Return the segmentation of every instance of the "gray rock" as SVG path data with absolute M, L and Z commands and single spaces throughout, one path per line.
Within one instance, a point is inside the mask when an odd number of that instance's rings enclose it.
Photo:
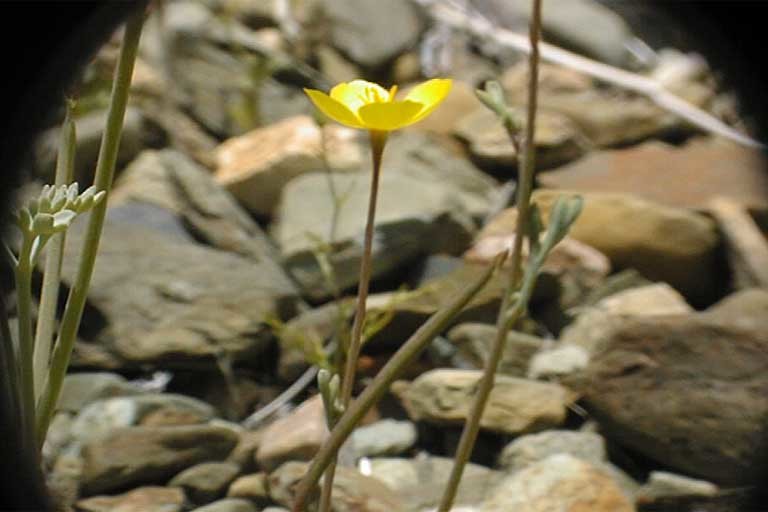
M 560 454 L 551 456 L 509 476 L 500 483 L 480 507 L 480 512 L 505 512 L 513 510 L 517 512 L 554 511 L 576 512 L 586 507 L 591 512 L 634 512 L 635 508 L 633 503 L 614 482 L 609 474 L 587 462 L 566 454 Z
M 234 498 L 225 498 L 195 509 L 191 512 L 259 512 L 255 505 L 246 499 Z
M 527 373 L 527 377 L 533 379 L 557 379 L 574 373 L 585 368 L 589 361 L 589 352 L 581 346 L 567 343 L 562 343 L 557 347 L 537 353 L 531 358 L 529 367 Z
M 453 366 L 468 369 L 480 369 L 484 368 L 488 360 L 496 333 L 496 327 L 492 325 L 475 323 L 466 323 L 455 326 L 447 335 L 449 340 L 457 346 L 457 353 L 452 357 Z M 498 373 L 516 377 L 524 377 L 527 371 L 529 360 L 540 350 L 546 346 L 546 340 L 519 332 L 510 332 L 507 337 L 504 352 L 498 368 Z
M 201 462 L 223 460 L 237 443 L 237 435 L 227 429 L 202 425 L 175 427 L 132 427 L 115 430 L 105 436 L 86 443 L 82 450 L 84 460 L 82 487 L 84 495 L 113 491 L 136 485 L 164 482 L 180 471 Z
M 598 433 L 561 430 L 551 430 L 542 433 L 525 435 L 516 439 L 505 447 L 500 456 L 498 463 L 501 468 L 512 473 L 519 471 L 552 455 L 566 454 L 591 463 L 605 462 L 607 457 L 605 441 Z
M 417 440 L 417 431 L 415 425 L 408 421 L 398 421 L 390 419 L 386 419 L 355 429 L 350 438 L 353 450 L 357 457 L 368 457 L 400 455 L 413 447 Z
M 330 22 L 332 43 L 353 61 L 367 68 L 377 68 L 387 63 L 415 44 L 419 37 L 422 27 L 421 22 L 413 5 L 404 0 L 392 0 L 384 4 L 376 0 L 323 0 L 323 9 Z
M 181 489 L 161 487 L 140 487 L 124 494 L 113 496 L 98 496 L 79 500 L 74 508 L 79 512 L 181 512 L 185 509 L 186 501 L 184 493 Z
M 96 324 L 106 321 L 106 327 L 98 331 L 97 338 L 129 364 L 179 365 L 209 361 L 220 354 L 228 354 L 237 359 L 253 356 L 269 346 L 269 336 L 262 322 L 266 314 L 285 318 L 294 314 L 298 299 L 293 283 L 265 256 L 261 262 L 198 245 L 171 240 L 151 230 L 108 220 L 101 239 L 103 249 L 98 256 L 89 294 L 89 302 L 101 315 Z M 76 251 L 82 244 L 84 231 L 82 222 L 77 222 L 69 231 L 62 273 L 64 283 L 71 284 L 77 271 Z
M 181 395 L 167 394 L 147 394 L 130 397 L 119 397 L 101 400 L 91 403 L 82 410 L 73 421 L 71 429 L 74 440 L 84 443 L 94 440 L 109 434 L 118 428 L 135 426 L 140 424 L 143 419 L 159 410 L 172 411 L 178 416 L 184 416 L 189 419 L 191 423 L 202 423 L 214 417 L 214 409 L 210 405 L 195 399 Z
M 65 376 L 61 393 L 56 410 L 77 413 L 86 405 L 96 400 L 127 395 L 134 395 L 140 393 L 141 389 L 127 381 L 121 375 L 105 372 L 85 372 L 69 374 Z
M 498 375 L 480 423 L 481 428 L 499 433 L 518 434 L 540 430 L 560 425 L 565 419 L 567 406 L 572 398 L 567 390 L 560 385 Z M 425 373 L 409 384 L 401 381 L 392 389 L 401 399 L 410 417 L 415 420 L 441 424 L 460 424 L 466 421 L 482 371 L 477 370 L 436 369 Z
M 190 467 L 175 476 L 168 484 L 170 486 L 181 487 L 193 503 L 200 504 L 208 503 L 222 496 L 229 485 L 240 473 L 240 469 L 238 465 L 228 462 L 207 462 Z
M 721 321 L 733 326 L 749 329 L 768 331 L 768 290 L 756 288 L 733 293 L 705 310 L 708 317 L 716 321 Z

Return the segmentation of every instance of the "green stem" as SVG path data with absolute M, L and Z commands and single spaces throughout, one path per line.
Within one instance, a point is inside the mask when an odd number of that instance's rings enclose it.
M 62 320 L 59 334 L 52 358 L 50 371 L 44 393 L 39 403 L 36 428 L 38 444 L 42 445 L 58 399 L 76 337 L 85 304 L 98 250 L 99 242 L 106 214 L 107 202 L 113 179 L 130 85 L 144 17 L 144 10 L 140 9 L 127 21 L 114 79 L 110 105 L 97 163 L 94 183 L 99 191 L 105 191 L 107 196 L 94 207 L 91 213 L 86 233 L 77 276 L 70 291 Z
M 511 306 L 513 293 L 519 285 L 522 274 L 522 244 L 528 219 L 535 161 L 535 147 L 534 143 L 538 85 L 538 65 L 539 59 L 538 44 L 541 25 L 541 0 L 533 0 L 533 10 L 530 31 L 530 41 L 531 45 L 527 118 L 524 155 L 524 161 L 519 171 L 519 183 L 517 191 L 517 203 L 518 215 L 511 262 L 511 270 L 497 320 L 497 329 L 489 359 L 485 369 L 471 410 L 464 427 L 456 453 L 454 465 L 437 512 L 449 512 L 453 505 L 464 469 L 471 455 L 479 431 L 480 421 L 495 382 L 495 375 L 504 350 L 507 334 L 527 308 L 528 296 L 520 296 Z
M 60 233 L 52 236 L 48 246 L 46 257 L 37 324 L 35 332 L 34 355 L 34 370 L 35 400 L 39 400 L 43 390 L 47 373 L 49 368 L 52 344 L 56 319 L 56 311 L 60 285 L 61 267 L 65 242 L 65 233 Z M 73 112 L 73 103 L 68 101 L 66 115 L 63 123 L 56 169 L 55 182 L 56 188 L 69 184 L 73 179 L 76 138 L 75 124 L 72 118 Z
M 382 157 L 388 134 L 388 132 L 370 131 L 370 140 L 372 155 L 372 177 L 364 239 L 364 244 L 360 270 L 356 309 L 350 342 L 347 352 L 341 390 L 341 403 L 346 408 L 351 399 L 355 380 L 357 363 L 361 347 L 362 334 L 365 318 L 371 271 L 371 257 L 377 199 Z M 327 469 L 322 491 L 319 512 L 330 512 L 332 489 L 336 465 L 336 457 L 334 457 Z
M 32 277 L 31 260 L 31 255 L 34 236 L 30 233 L 25 233 L 23 239 L 15 272 L 15 278 L 18 320 L 18 348 L 22 421 L 25 434 L 31 434 L 34 421 L 34 410 L 35 405 L 34 396 L 33 361 L 33 346 L 31 305 L 32 299 L 31 281 Z
M 334 460 L 339 449 L 363 417 L 384 395 L 392 384 L 438 334 L 444 331 L 450 323 L 487 283 L 499 267 L 506 254 L 497 258 L 476 281 L 472 282 L 445 307 L 434 314 L 402 345 L 360 395 L 345 411 L 336 424 L 329 437 L 315 456 L 303 479 L 296 488 L 296 495 L 292 509 L 293 512 L 303 512 L 307 499 L 326 467 Z

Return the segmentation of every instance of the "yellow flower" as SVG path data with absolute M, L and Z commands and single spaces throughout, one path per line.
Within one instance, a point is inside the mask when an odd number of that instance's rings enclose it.
M 319 110 L 332 119 L 347 126 L 381 132 L 387 132 L 399 129 L 417 122 L 428 115 L 444 100 L 451 88 L 451 79 L 431 79 L 414 87 L 403 100 L 395 100 L 397 85 L 388 91 L 377 84 L 358 79 L 347 83 L 341 83 L 332 88 L 329 95 L 315 89 L 303 89 Z

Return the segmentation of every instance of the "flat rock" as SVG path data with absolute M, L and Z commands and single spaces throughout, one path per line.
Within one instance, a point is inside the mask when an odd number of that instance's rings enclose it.
M 303 403 L 290 414 L 274 422 L 264 430 L 255 458 L 259 466 L 268 470 L 275 469 L 284 462 L 292 460 L 310 460 L 315 454 L 328 436 L 325 414 L 321 396 L 317 395 Z
M 283 188 L 293 178 L 311 172 L 323 172 L 327 164 L 327 172 L 358 170 L 362 164 L 363 154 L 358 131 L 333 124 L 325 126 L 325 143 L 318 126 L 310 116 L 295 116 L 225 141 L 216 150 L 217 167 L 216 180 L 253 213 L 271 217 L 279 201 Z
M 265 504 L 270 501 L 268 492 L 267 473 L 255 473 L 242 476 L 236 479 L 229 487 L 227 493 L 227 497 L 232 498 L 239 498 L 246 499 L 259 504 Z
M 276 271 L 276 266 L 265 257 L 263 264 L 237 255 L 174 239 L 153 230 L 109 219 L 105 227 L 88 298 L 100 317 L 91 317 L 92 324 L 105 326 L 97 334 L 98 339 L 129 364 L 180 365 L 212 361 L 217 354 L 228 353 L 236 359 L 256 355 L 270 344 L 268 334 L 262 322 L 265 315 L 292 316 L 299 298 L 293 285 L 285 275 Z M 84 226 L 80 221 L 68 231 L 68 242 L 62 270 L 63 282 L 71 284 L 77 271 L 76 249 L 82 245 Z
M 324 13 L 330 25 L 332 44 L 356 63 L 367 68 L 377 68 L 389 62 L 416 43 L 422 30 L 422 25 L 415 7 L 405 0 L 393 0 L 383 4 L 377 0 L 323 0 L 322 4 Z
M 65 376 L 60 397 L 57 406 L 57 410 L 77 413 L 86 405 L 97 400 L 126 395 L 134 395 L 142 392 L 140 388 L 130 383 L 124 378 L 118 374 L 106 372 L 84 372 L 69 374 Z
M 607 460 L 605 441 L 598 433 L 561 430 L 552 430 L 535 434 L 530 434 L 519 437 L 505 447 L 500 455 L 498 464 L 505 471 L 513 473 L 545 459 L 553 455 L 568 454 L 578 459 L 593 463 L 601 463 Z
M 583 158 L 550 171 L 541 173 L 537 178 L 541 186 L 585 192 L 626 193 L 668 206 L 690 208 L 702 210 L 708 208 L 710 201 L 719 196 L 731 199 L 748 208 L 764 210 L 768 209 L 768 176 L 765 172 L 766 160 L 762 152 L 717 138 L 699 137 L 679 147 L 653 141 L 627 148 L 592 152 Z
M 124 494 L 113 496 L 97 496 L 80 500 L 75 505 L 75 511 L 80 512 L 181 512 L 185 509 L 186 499 L 182 489 L 170 487 L 140 487 Z
M 164 482 L 184 469 L 202 462 L 224 460 L 237 442 L 237 434 L 226 428 L 201 425 L 174 427 L 132 427 L 114 430 L 109 434 L 85 444 L 82 452 L 84 461 L 82 487 L 84 495 L 115 491 L 137 485 Z
M 240 473 L 240 466 L 230 462 L 206 462 L 188 468 L 175 476 L 167 485 L 174 487 L 181 487 L 193 503 L 200 504 L 209 503 L 222 496 L 229 485 Z
M 560 454 L 551 456 L 509 476 L 499 484 L 480 508 L 480 512 L 506 512 L 512 510 L 519 512 L 555 511 L 562 512 L 577 512 L 589 510 L 591 512 L 634 512 L 635 508 L 633 504 L 607 473 L 587 462 L 566 454 Z
M 369 425 L 362 426 L 355 429 L 350 437 L 352 448 L 357 457 L 375 457 L 399 455 L 408 451 L 414 446 L 417 440 L 417 430 L 415 425 L 408 421 L 399 421 L 391 419 L 384 419 Z
M 768 413 L 768 381 L 765 377 L 768 366 L 768 338 L 763 330 L 749 329 L 710 319 L 705 313 L 660 317 L 626 318 L 622 326 L 608 334 L 584 371 L 573 377 L 569 384 L 584 393 L 583 403 L 600 425 L 607 437 L 671 468 L 689 475 L 709 479 L 716 483 L 740 485 L 760 481 L 765 474 L 766 448 L 765 418 Z
M 716 321 L 720 321 L 744 329 L 768 331 L 768 290 L 755 288 L 754 289 L 742 290 L 729 295 L 705 310 L 706 315 Z
M 495 432 L 510 434 L 520 434 L 558 426 L 565 420 L 568 405 L 572 398 L 566 389 L 556 384 L 533 381 L 498 374 L 480 423 L 481 428 Z M 416 421 L 425 421 L 438 424 L 462 424 L 467 418 L 482 372 L 478 370 L 437 369 L 424 373 L 410 384 L 402 383 L 392 389 L 400 398 L 410 417 Z
M 191 512 L 259 512 L 255 505 L 248 500 L 239 498 L 225 498 L 195 509 Z
M 589 359 L 589 352 L 581 346 L 568 343 L 562 343 L 557 346 L 550 349 L 544 350 L 533 355 L 530 360 L 526 375 L 530 379 L 537 379 L 547 380 L 558 379 L 576 372 L 583 369 L 587 366 Z

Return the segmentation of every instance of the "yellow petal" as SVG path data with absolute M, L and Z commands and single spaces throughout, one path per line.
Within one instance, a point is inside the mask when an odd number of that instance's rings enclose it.
M 446 98 L 452 87 L 452 79 L 432 79 L 415 86 L 406 96 L 405 100 L 420 103 L 424 106 L 421 112 L 419 112 L 413 122 L 419 121 L 428 115 Z
M 393 101 L 395 102 L 374 103 L 363 105 L 358 112 L 358 114 L 364 126 L 369 130 L 390 131 L 401 128 L 415 122 L 415 118 L 423 108 L 422 104 L 411 101 Z
M 304 90 L 316 107 L 328 117 L 342 124 L 355 128 L 365 128 L 359 119 L 348 107 L 319 90 L 309 89 Z
M 332 88 L 330 92 L 330 97 L 346 106 L 352 112 L 357 113 L 360 107 L 371 102 L 368 98 L 368 91 L 371 90 L 378 94 L 381 99 L 385 101 L 389 96 L 388 92 L 377 84 L 363 80 L 358 79 L 347 83 L 341 83 Z

